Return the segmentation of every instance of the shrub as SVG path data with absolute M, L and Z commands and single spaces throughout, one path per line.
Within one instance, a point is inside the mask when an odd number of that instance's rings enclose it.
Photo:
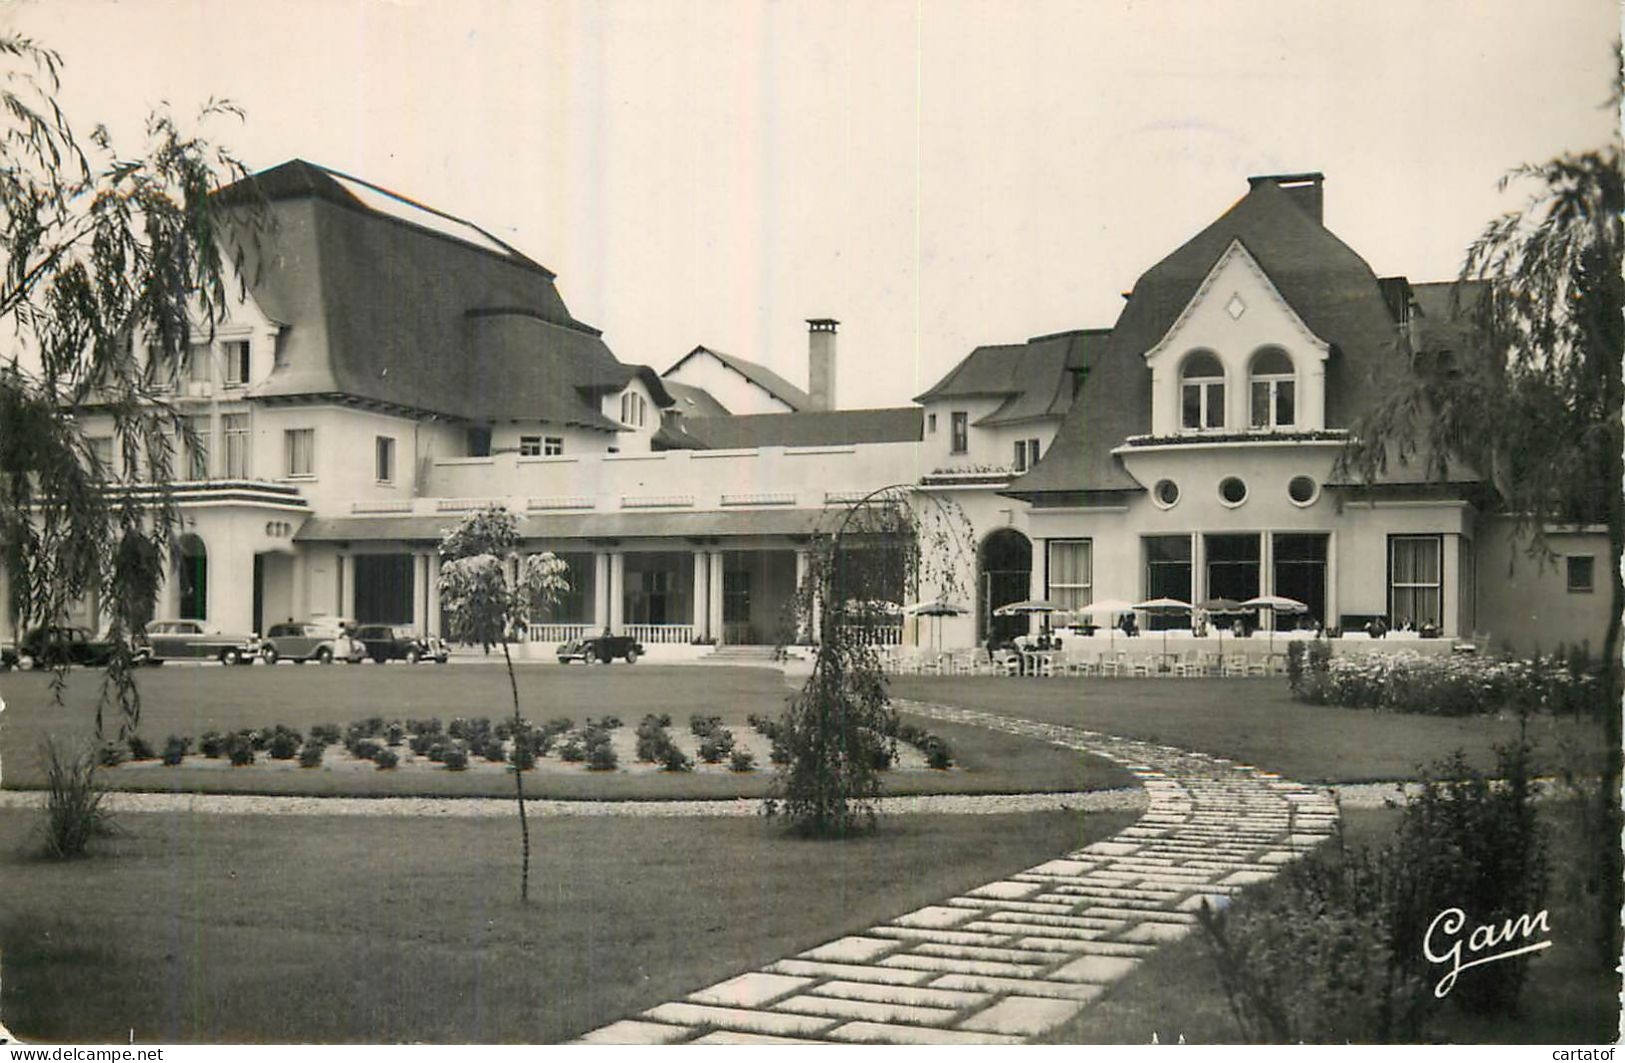
M 672 724 L 672 719 L 670 715 L 666 713 L 662 713 L 655 717 L 660 727 L 669 728 Z
M 199 749 L 206 758 L 218 758 L 223 754 L 226 738 L 221 733 L 214 731 L 205 731 L 199 741 Z
M 291 759 L 297 754 L 301 744 L 297 735 L 291 732 L 279 732 L 273 735 L 269 744 L 268 752 L 272 759 L 284 760 Z
M 256 763 L 256 752 L 250 732 L 238 732 L 228 737 L 225 742 L 224 751 L 232 766 L 247 766 Z
M 414 733 L 409 741 L 409 747 L 414 754 L 422 756 L 428 754 L 435 743 L 435 736 L 431 733 L 419 731 Z
M 373 715 L 361 721 L 363 737 L 379 737 L 384 734 L 386 727 L 386 722 L 381 716 Z
M 598 720 L 598 725 L 606 730 L 613 730 L 618 729 L 623 726 L 623 722 L 617 715 L 607 715 Z
M 96 776 L 98 766 L 97 757 L 89 754 L 71 755 L 64 752 L 53 739 L 47 739 L 41 757 L 45 769 L 47 797 L 45 831 L 45 847 L 48 854 L 60 859 L 82 855 L 91 839 L 112 832 L 112 820 L 103 805 L 105 793 Z
M 190 751 L 192 742 L 190 737 L 175 736 L 171 735 L 167 740 L 162 755 L 162 762 L 167 766 L 177 766 Z
M 399 756 L 394 750 L 386 747 L 379 747 L 371 758 L 376 765 L 378 770 L 386 770 L 393 769 L 399 764 Z
M 662 770 L 672 772 L 684 772 L 691 771 L 694 763 L 670 740 L 664 750 L 661 762 Z
M 573 729 L 575 725 L 573 719 L 569 717 L 556 717 L 543 725 L 543 729 L 555 735 L 563 734 Z
M 521 771 L 529 770 L 535 767 L 537 756 L 533 746 L 528 742 L 515 740 L 508 757 L 508 761 L 513 769 Z
M 127 747 L 118 743 L 107 741 L 100 745 L 97 752 L 97 762 L 99 767 L 115 767 L 122 763 L 127 757 Z
M 725 728 L 719 728 L 710 733 L 701 743 L 699 752 L 702 760 L 713 764 L 718 763 L 734 749 L 735 741 L 731 731 Z
M 384 732 L 386 743 L 389 747 L 398 747 L 404 743 L 406 731 L 404 724 L 397 720 L 389 723 Z
M 693 736 L 704 739 L 712 734 L 721 727 L 721 717 L 714 715 L 705 715 L 695 714 L 690 716 L 690 728 Z
M 925 755 L 927 766 L 933 769 L 944 770 L 952 766 L 954 762 L 950 748 L 947 743 L 934 736 L 930 736 L 926 742 L 921 748 Z
M 407 720 L 406 725 L 407 730 L 413 734 L 439 734 L 443 730 L 441 721 L 437 718 L 430 718 L 426 720 Z
M 585 746 L 577 736 L 573 735 L 560 747 L 560 756 L 565 762 L 578 763 L 584 760 L 586 755 Z
M 611 744 L 606 741 L 590 746 L 587 752 L 586 762 L 589 770 L 596 771 L 610 771 L 615 770 L 618 764 L 618 757 Z
M 320 765 L 326 746 L 313 738 L 300 749 L 298 756 L 299 765 L 303 768 L 314 768 Z
M 1505 712 L 1596 713 L 1600 707 L 1601 676 L 1580 656 L 1575 663 L 1555 657 L 1525 660 L 1462 654 L 1426 656 L 1408 652 L 1351 654 L 1331 658 L 1329 644 L 1312 641 L 1304 652 L 1303 672 L 1293 693 L 1302 701 L 1382 710 L 1448 716 L 1459 716 Z
M 347 747 L 352 756 L 359 760 L 374 760 L 379 752 L 385 747 L 375 740 L 363 738 Z
M 340 730 L 336 725 L 330 724 L 312 726 L 310 733 L 310 737 L 312 741 L 325 746 L 338 744 L 341 736 Z
M 130 760 L 136 761 L 153 759 L 157 756 L 150 744 L 138 734 L 130 734 L 126 740 Z
M 745 773 L 754 770 L 755 756 L 751 751 L 742 747 L 737 747 L 732 752 L 729 762 L 729 767 L 732 772 L 739 773 Z
M 789 764 L 791 759 L 791 754 L 779 739 L 773 738 L 770 753 L 770 762 L 776 766 L 783 766 Z
M 245 729 L 238 732 L 254 751 L 262 751 L 267 747 L 269 740 L 269 733 L 260 730 L 250 729 Z
M 508 758 L 503 742 L 493 737 L 485 741 L 482 745 L 480 753 L 488 762 L 499 763 L 503 762 Z
M 468 763 L 468 755 L 465 749 L 460 745 L 443 746 L 441 761 L 448 771 L 461 771 L 466 770 Z

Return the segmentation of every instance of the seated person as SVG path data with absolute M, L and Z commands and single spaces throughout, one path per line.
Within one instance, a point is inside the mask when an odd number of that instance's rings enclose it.
M 1131 612 L 1125 614 L 1121 624 L 1121 628 L 1125 635 L 1129 637 L 1136 637 L 1138 633 L 1137 621 L 1134 614 Z
M 1233 622 L 1231 629 L 1232 636 L 1236 638 L 1244 638 L 1248 634 L 1244 623 L 1240 618 Z

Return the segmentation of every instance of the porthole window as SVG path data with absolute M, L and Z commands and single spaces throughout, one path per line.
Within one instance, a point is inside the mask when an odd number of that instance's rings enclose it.
M 1179 501 L 1180 490 L 1177 484 L 1173 480 L 1164 478 L 1158 481 L 1153 487 L 1153 500 L 1160 508 L 1167 509 L 1172 507 Z
M 1234 507 L 1241 505 L 1247 498 L 1247 487 L 1244 481 L 1237 477 L 1232 476 L 1222 479 L 1219 485 L 1219 495 L 1222 502 L 1227 506 Z
M 1318 499 L 1319 491 L 1319 484 L 1312 477 L 1301 475 L 1293 477 L 1289 482 L 1288 489 L 1289 498 L 1295 505 L 1306 507 L 1312 504 Z

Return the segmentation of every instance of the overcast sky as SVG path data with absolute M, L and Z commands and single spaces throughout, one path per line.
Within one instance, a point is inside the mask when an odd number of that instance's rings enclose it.
M 301 157 L 363 178 L 480 224 L 554 270 L 573 314 L 601 328 L 620 359 L 664 369 L 698 343 L 764 362 L 797 383 L 805 382 L 806 317 L 840 318 L 841 404 L 894 405 L 923 390 L 973 347 L 1069 328 L 1111 326 L 1136 276 L 1243 195 L 1248 174 L 1324 170 L 1327 224 L 1381 273 L 1434 281 L 1455 275 L 1466 243 L 1513 198 L 1497 196 L 1496 179 L 1514 164 L 1605 144 L 1619 123 L 1603 109 L 1620 10 L 1612 0 L 1101 2 L 702 2 L 465 3 L 369 0 L 57 0 L 0 6 L 8 23 L 62 53 L 67 111 L 84 128 L 103 121 L 133 147 L 146 109 L 164 99 L 186 114 L 212 94 L 244 106 L 248 122 L 218 132 L 255 169 Z

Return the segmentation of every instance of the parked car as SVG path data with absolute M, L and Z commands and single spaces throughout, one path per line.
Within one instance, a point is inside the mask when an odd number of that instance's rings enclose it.
M 566 642 L 560 645 L 557 651 L 557 659 L 562 665 L 577 659 L 589 664 L 601 662 L 607 664 L 618 658 L 624 659 L 628 664 L 634 664 L 644 651 L 642 645 L 630 636 L 620 635 L 600 634 Z
M 328 665 L 335 659 L 357 664 L 364 659 L 366 651 L 364 645 L 350 636 L 350 625 L 340 620 L 327 620 L 273 624 L 260 644 L 259 656 L 268 664 L 274 664 L 283 658 L 301 664 L 309 660 Z
M 363 625 L 355 631 L 355 638 L 361 641 L 369 658 L 380 664 L 392 660 L 404 660 L 412 665 L 426 659 L 443 665 L 449 658 L 449 650 L 444 641 L 435 636 L 421 636 L 410 625 Z
M 15 644 L 11 643 L 0 644 L 0 672 L 7 671 L 20 666 L 20 655 Z
M 26 633 L 17 648 L 19 656 L 29 658 L 35 668 L 54 667 L 62 663 L 104 667 L 114 655 L 115 649 L 112 643 L 95 638 L 87 628 L 65 625 L 47 625 L 35 628 Z
M 141 649 L 146 660 L 156 665 L 166 661 L 216 659 L 225 664 L 247 664 L 252 662 L 259 650 L 259 641 L 254 635 L 218 633 L 208 630 L 203 621 L 187 619 L 175 620 L 153 620 L 146 625 Z

